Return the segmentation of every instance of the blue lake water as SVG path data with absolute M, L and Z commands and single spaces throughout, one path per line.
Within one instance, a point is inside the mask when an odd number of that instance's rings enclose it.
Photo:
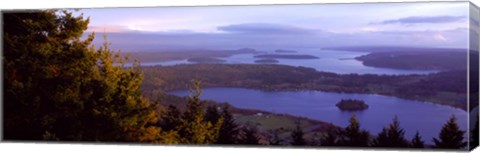
M 295 66 L 300 66 L 313 68 L 318 71 L 322 71 L 331 72 L 342 74 L 356 73 L 361 74 L 382 74 L 395 75 L 418 74 L 425 74 L 439 72 L 434 70 L 406 70 L 383 68 L 378 68 L 374 67 L 364 66 L 361 61 L 356 60 L 353 58 L 360 56 L 368 54 L 369 53 L 363 52 L 344 51 L 322 50 L 303 50 L 296 53 L 275 53 L 271 51 L 265 51 L 265 53 L 274 54 L 306 54 L 315 56 L 320 58 L 318 59 L 276 59 L 280 62 L 276 64 Z M 220 59 L 226 60 L 225 64 L 255 64 L 255 60 L 261 59 L 259 58 L 254 58 L 255 54 L 237 54 L 229 57 L 219 58 Z M 158 65 L 169 66 L 180 64 L 194 64 L 196 63 L 189 62 L 185 59 L 186 60 L 176 60 L 161 62 L 142 62 L 141 65 L 146 66 Z
M 352 94 L 312 91 L 270 92 L 252 89 L 236 88 L 205 88 L 200 98 L 204 99 L 214 100 L 218 102 L 227 102 L 235 107 L 249 109 L 255 109 L 278 113 L 284 113 L 296 116 L 301 116 L 332 123 L 343 127 L 347 126 L 352 113 L 341 111 L 334 105 L 342 99 L 350 98 L 363 100 L 370 106 L 367 110 L 356 112 L 355 113 L 363 128 L 369 131 L 373 134 L 379 133 L 383 127 L 389 124 L 396 115 L 401 125 L 406 131 L 406 136 L 411 139 L 418 129 L 425 143 L 433 143 L 432 138 L 437 137 L 444 123 L 453 115 L 455 115 L 461 129 L 467 130 L 467 112 L 463 110 L 447 106 L 430 103 L 402 99 L 393 97 L 369 94 Z M 185 96 L 190 93 L 186 90 L 169 92 L 172 94 L 180 96 Z

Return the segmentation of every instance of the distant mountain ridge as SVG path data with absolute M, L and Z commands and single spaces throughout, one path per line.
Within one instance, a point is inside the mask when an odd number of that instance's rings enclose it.
M 326 47 L 321 49 L 338 50 L 358 51 L 369 52 L 401 52 L 405 51 L 414 52 L 465 52 L 468 50 L 465 48 L 445 48 L 425 47 L 416 47 L 396 46 L 346 46 L 342 47 Z

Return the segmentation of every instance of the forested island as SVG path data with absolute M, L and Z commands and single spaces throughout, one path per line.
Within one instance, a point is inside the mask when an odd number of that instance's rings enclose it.
M 278 63 L 279 61 L 275 59 L 269 58 L 265 59 L 261 59 L 253 61 L 256 63 L 267 64 L 269 64 Z
M 340 110 L 345 111 L 359 111 L 363 110 L 368 109 L 369 106 L 362 100 L 352 99 L 342 99 L 341 101 L 336 104 L 336 105 Z
M 311 55 L 296 55 L 280 54 L 265 54 L 263 55 L 257 55 L 253 57 L 258 58 L 268 58 L 285 59 L 318 59 L 318 57 Z

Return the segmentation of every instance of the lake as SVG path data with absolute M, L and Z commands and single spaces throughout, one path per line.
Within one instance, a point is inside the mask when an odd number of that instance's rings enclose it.
M 276 64 L 279 64 L 293 66 L 300 66 L 313 68 L 319 71 L 334 72 L 332 73 L 345 74 L 353 73 L 362 74 L 378 74 L 397 75 L 420 74 L 426 74 L 439 72 L 434 70 L 403 70 L 399 69 L 379 68 L 366 66 L 361 63 L 363 62 L 353 59 L 356 57 L 368 54 L 367 52 L 363 52 L 323 50 L 303 50 L 296 53 L 276 53 L 272 51 L 263 51 L 264 53 L 273 54 L 289 54 L 293 55 L 298 54 L 303 54 L 312 55 L 320 58 L 317 59 L 276 59 L 280 62 Z M 226 61 L 225 64 L 255 64 L 255 60 L 262 59 L 260 58 L 254 58 L 254 56 L 259 54 L 237 54 L 229 57 L 219 58 Z M 158 65 L 169 66 L 180 64 L 194 64 L 196 63 L 189 62 L 185 59 L 186 60 L 176 60 L 161 62 L 142 62 L 141 65 L 146 66 Z
M 352 112 L 342 112 L 334 105 L 342 99 L 351 98 L 364 100 L 370 107 L 366 110 L 355 113 L 362 127 L 375 135 L 379 133 L 383 127 L 388 125 L 396 115 L 401 125 L 406 131 L 406 137 L 412 138 L 418 129 L 424 141 L 428 143 L 432 143 L 432 137 L 437 137 L 444 123 L 453 115 L 455 115 L 461 129 L 466 130 L 467 124 L 467 112 L 463 110 L 447 106 L 424 102 L 409 100 L 386 96 L 370 94 L 352 94 L 314 91 L 296 91 L 274 92 L 240 88 L 205 88 L 200 98 L 204 99 L 214 100 L 218 102 L 227 102 L 232 105 L 239 108 L 263 110 L 276 113 L 284 113 L 296 116 L 301 116 L 332 123 L 336 125 L 344 127 L 348 125 Z M 188 90 L 183 90 L 169 92 L 172 94 L 180 96 L 185 96 L 189 94 Z

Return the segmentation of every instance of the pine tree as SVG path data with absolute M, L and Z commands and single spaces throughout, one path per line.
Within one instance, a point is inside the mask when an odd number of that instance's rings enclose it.
M 240 140 L 240 144 L 251 145 L 259 145 L 260 143 L 260 139 L 258 133 L 258 129 L 257 127 L 253 125 L 249 125 L 247 124 L 242 128 L 243 136 Z
M 338 138 L 341 137 L 342 131 L 340 131 L 340 129 L 331 128 L 327 130 L 327 131 L 323 136 L 320 141 L 321 142 L 321 146 L 335 146 L 339 145 Z
M 272 133 L 271 131 L 271 137 L 269 141 L 269 145 L 281 145 L 282 143 L 282 141 L 279 136 L 279 131 L 277 128 L 275 131 L 274 129 Z
M 467 144 L 468 143 L 463 141 L 464 137 L 463 136 L 465 132 L 460 130 L 456 121 L 456 120 L 455 116 L 452 116 L 448 121 L 442 128 L 441 132 L 439 134 L 439 139 L 435 138 L 433 138 L 433 140 L 435 144 L 435 148 L 452 149 L 459 149 L 464 148 Z
M 124 66 L 129 57 L 121 57 L 119 52 L 111 51 L 107 42 L 97 50 L 91 44 L 94 39 L 94 34 L 89 35 L 86 40 L 79 40 L 90 21 L 82 16 L 75 16 L 67 11 L 46 10 L 48 11 L 28 11 L 24 13 L 4 13 L 4 77 L 5 88 L 4 138 L 11 140 L 38 140 L 53 137 L 58 140 L 94 141 L 137 142 L 157 142 L 160 134 L 162 133 L 160 128 L 154 126 L 158 119 L 156 106 L 143 97 L 140 86 L 143 77 L 137 63 L 128 68 Z
M 217 140 L 219 132 L 220 127 L 223 121 L 217 121 L 217 124 L 215 125 L 205 120 L 205 110 L 202 103 L 199 98 L 202 93 L 200 86 L 201 82 L 196 80 L 193 84 L 193 88 L 190 89 L 192 95 L 188 99 L 187 109 L 184 113 L 182 117 L 182 124 L 178 131 L 182 143 L 189 144 L 209 144 L 213 143 Z
M 470 149 L 472 149 L 478 146 L 479 144 L 479 118 L 478 116 L 474 127 L 471 132 L 471 138 Z
M 296 126 L 294 130 L 292 131 L 291 136 L 292 140 L 291 144 L 295 146 L 301 146 L 306 145 L 306 142 L 304 138 L 303 139 L 304 133 L 300 125 L 300 122 L 295 122 Z
M 236 124 L 234 119 L 232 115 L 229 111 L 229 109 L 228 105 L 224 105 L 222 109 L 221 118 L 223 118 L 223 121 L 221 126 L 219 130 L 219 134 L 216 144 L 234 144 L 238 142 L 239 132 L 239 126 Z
M 162 121 L 161 126 L 163 130 L 167 131 L 174 130 L 178 130 L 180 127 L 182 123 L 181 112 L 175 106 L 171 105 L 169 105 L 167 109 L 167 111 L 162 117 Z
M 373 141 L 373 142 L 372 146 L 377 147 L 394 147 L 399 148 L 404 147 L 408 147 L 408 142 L 404 137 L 404 133 L 405 133 L 404 129 L 400 128 L 399 122 L 397 117 L 394 117 L 394 118 L 391 124 L 387 127 L 383 128 L 383 129 Z
M 314 132 L 311 136 L 309 140 L 307 140 L 308 144 L 306 145 L 313 146 L 320 146 L 321 144 L 321 142 L 320 142 L 322 138 L 321 136 L 322 135 L 316 132 Z
M 418 131 L 417 131 L 414 137 L 411 141 L 410 147 L 415 148 L 424 148 L 424 142 L 425 141 L 421 140 L 421 137 Z
M 221 115 L 218 110 L 216 105 L 212 105 L 208 107 L 207 108 L 205 118 L 206 121 L 212 123 L 210 124 L 215 125 L 218 120 L 220 120 L 221 116 Z
M 360 125 L 357 120 L 355 115 L 352 115 L 351 119 L 350 120 L 350 124 L 346 127 L 342 133 L 342 135 L 339 143 L 343 146 L 361 147 L 365 147 L 369 146 L 369 142 L 370 136 L 368 132 L 360 129 Z

